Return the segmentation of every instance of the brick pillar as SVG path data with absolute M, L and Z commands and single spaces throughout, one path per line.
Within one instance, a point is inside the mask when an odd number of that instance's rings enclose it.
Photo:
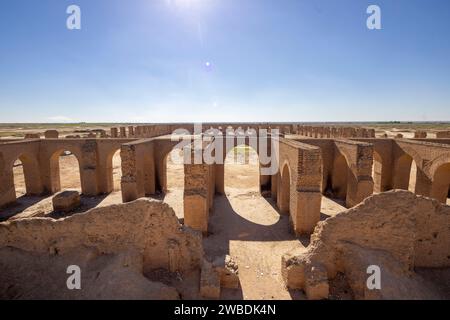
M 127 136 L 126 133 L 126 128 L 124 127 L 120 127 L 120 136 L 121 138 L 125 138 Z
M 98 194 L 97 168 L 97 144 L 96 140 L 86 140 L 82 147 L 82 156 L 80 168 L 81 170 L 81 188 L 84 195 L 90 196 L 94 196 Z
M 424 173 L 422 169 L 417 166 L 416 180 L 415 193 L 415 194 L 429 197 L 432 189 L 432 180 Z
M 7 205 L 14 203 L 16 200 L 16 193 L 14 185 L 13 171 L 12 168 L 7 168 L 4 164 L 0 163 L 0 170 L 4 169 L 0 174 L 0 182 L 1 180 L 0 189 L 0 208 Z M 0 153 L 0 162 L 3 162 L 3 160 Z
M 118 129 L 116 128 L 111 128 L 111 137 L 113 138 L 117 138 L 118 136 Z
M 130 137 L 134 137 L 135 133 L 135 129 L 134 126 L 129 126 L 128 129 L 128 136 Z
M 185 180 L 184 195 L 184 224 L 205 234 L 207 233 L 208 229 L 209 210 L 211 205 L 210 195 L 211 189 L 211 165 L 203 164 L 185 164 L 184 167 Z
M 122 202 L 129 202 L 137 199 L 145 195 L 143 179 L 142 180 L 141 171 L 139 168 L 138 157 L 136 153 L 136 147 L 133 145 L 124 145 L 121 147 L 122 169 L 121 187 L 122 193 Z
M 299 150 L 298 156 L 297 181 L 293 199 L 293 212 L 291 212 L 290 217 L 293 229 L 296 234 L 311 234 L 314 230 L 315 227 L 320 220 L 321 205 L 322 193 L 321 195 L 322 173 L 322 158 L 320 148 L 315 148 L 303 149 Z
M 373 145 L 358 145 L 356 164 L 356 168 L 354 168 L 348 178 L 347 185 L 346 207 L 352 207 L 358 204 L 368 197 L 373 194 L 373 185 L 374 185 L 372 177 L 373 151 Z

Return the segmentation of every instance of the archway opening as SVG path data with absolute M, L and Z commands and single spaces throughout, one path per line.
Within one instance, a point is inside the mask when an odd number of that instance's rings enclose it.
M 410 166 L 410 171 L 408 185 L 408 190 L 411 192 L 415 193 L 416 186 L 417 168 L 416 162 L 413 159 Z
M 16 198 L 19 198 L 25 196 L 27 192 L 26 188 L 26 184 L 23 163 L 20 158 L 14 162 L 13 167 L 14 186 L 15 188 Z
M 260 226 L 271 226 L 275 225 L 280 221 L 281 217 L 280 213 L 272 199 L 264 198 L 261 193 L 260 163 L 258 153 L 250 146 L 241 143 L 226 152 L 223 167 L 215 172 L 216 183 L 219 182 L 223 188 L 214 199 L 214 213 L 211 217 L 212 225 L 221 225 L 223 229 L 227 230 L 224 234 L 229 233 L 238 234 L 241 240 L 244 233 L 246 238 L 258 237 L 260 232 Z
M 80 164 L 77 158 L 71 151 L 63 150 L 59 150 L 53 154 L 50 161 L 51 171 L 51 176 L 54 192 L 65 190 L 74 190 L 82 192 L 81 183 Z
M 10 165 L 12 168 L 13 181 L 16 195 L 16 199 L 22 197 L 26 195 L 39 195 L 42 191 L 40 187 L 40 178 L 39 169 L 37 161 L 32 155 L 22 154 L 17 157 L 15 161 Z
M 122 173 L 121 156 L 120 149 L 118 149 L 112 156 L 111 160 L 112 170 L 113 188 L 113 192 L 116 192 L 121 190 L 121 181 Z
M 433 178 L 431 194 L 430 195 L 431 197 L 436 199 L 443 203 L 450 205 L 450 163 L 447 163 L 440 166 L 436 171 Z
M 333 165 L 332 178 L 331 180 L 333 197 L 342 200 L 346 201 L 349 170 L 350 170 L 348 166 L 347 162 L 345 158 L 341 153 L 335 159 Z
M 167 154 L 164 160 L 165 172 L 165 182 L 162 187 L 164 201 L 170 205 L 174 210 L 177 216 L 180 218 L 184 217 L 184 199 L 183 201 L 184 193 L 184 167 L 183 150 L 178 148 L 174 148 L 171 152 Z
M 225 192 L 227 195 L 232 194 L 260 194 L 260 173 L 259 158 L 257 152 L 252 147 L 245 145 L 238 145 L 229 151 L 226 156 L 224 163 L 224 180 Z
M 411 190 L 415 190 L 415 181 L 416 177 L 415 174 L 415 169 L 411 170 L 413 166 L 412 165 L 413 160 L 411 156 L 406 153 L 399 157 L 396 163 L 394 181 L 395 181 L 394 188 L 406 190 L 410 190 L 410 183 L 411 185 Z M 412 175 L 414 177 L 411 179 Z
M 281 187 L 280 200 L 280 209 L 281 213 L 285 214 L 289 214 L 290 212 L 290 198 L 291 180 L 289 168 L 287 164 L 283 167 L 281 178 L 281 182 L 280 187 Z
M 380 156 L 377 152 L 373 152 L 372 176 L 374 183 L 374 188 L 373 192 L 375 193 L 379 193 L 383 191 L 382 188 L 381 181 L 382 183 L 382 160 Z
M 184 191 L 184 173 L 183 154 L 183 150 L 178 148 L 172 150 L 166 157 L 165 161 L 166 171 L 166 190 L 163 191 L 166 193 Z

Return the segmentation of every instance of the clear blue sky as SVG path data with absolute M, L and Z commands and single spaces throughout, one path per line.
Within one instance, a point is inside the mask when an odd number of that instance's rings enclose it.
M 2 0 L 0 4 L 0 122 L 59 122 L 63 121 L 110 122 L 240 121 L 319 121 L 450 120 L 450 0 L 339 0 L 127 0 Z M 69 32 L 66 27 L 66 7 L 71 4 L 80 5 L 82 13 L 82 30 Z M 368 4 L 378 4 L 382 11 L 382 30 L 371 31 L 366 28 Z

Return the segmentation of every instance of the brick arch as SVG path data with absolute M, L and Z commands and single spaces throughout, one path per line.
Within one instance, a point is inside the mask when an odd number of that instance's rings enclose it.
M 223 157 L 223 161 L 224 161 L 229 152 L 234 148 L 239 146 L 244 145 L 253 149 L 256 153 L 258 157 L 259 171 L 259 178 L 260 190 L 261 192 L 268 191 L 272 190 L 272 181 L 271 176 L 262 174 L 261 171 L 266 167 L 270 167 L 271 163 L 269 164 L 264 164 L 261 159 L 271 158 L 273 161 L 272 152 L 272 142 L 269 136 L 260 137 L 257 130 L 250 128 L 255 134 L 250 136 L 247 134 L 248 130 L 243 130 L 246 134 L 239 139 L 237 135 L 233 139 L 233 144 L 229 146 L 226 143 L 226 135 L 223 136 L 222 147 Z M 261 144 L 261 139 L 266 139 L 266 147 L 264 150 L 260 150 Z M 218 174 L 222 175 L 222 169 L 220 169 Z M 221 190 L 220 186 L 218 189 Z
M 337 148 L 336 146 L 335 150 L 334 159 L 338 158 L 341 156 L 344 158 L 348 169 L 353 172 L 354 176 L 358 176 L 357 167 L 358 169 L 357 161 L 351 153 L 346 152 L 346 150 L 345 149 Z
M 172 155 L 177 149 L 179 153 L 181 150 L 181 154 L 180 157 L 182 158 L 177 160 L 182 162 L 181 163 L 183 166 L 184 164 L 184 153 L 183 153 L 181 148 L 175 147 L 173 147 L 170 151 L 165 154 L 163 163 L 164 163 L 163 169 L 164 173 L 164 184 L 163 191 L 166 192 L 169 190 L 168 179 L 168 170 L 167 170 L 169 155 Z M 183 184 L 182 189 L 184 189 L 184 178 L 183 180 Z M 182 173 L 184 177 L 184 167 Z M 180 165 L 181 164 L 177 162 L 176 164 Z
M 182 150 L 177 146 L 178 142 L 178 140 L 176 143 L 172 144 L 167 144 L 161 151 L 158 155 L 158 157 L 159 161 L 156 161 L 156 165 L 155 168 L 157 172 L 156 177 L 156 189 L 164 193 L 168 191 L 167 188 L 168 188 L 167 183 L 167 164 L 168 156 L 175 150 Z
M 79 151 L 70 147 L 59 147 L 51 152 L 49 159 L 49 163 L 51 187 L 51 193 L 57 192 L 61 190 L 60 173 L 59 162 L 62 152 L 68 151 L 72 153 L 75 157 L 78 163 L 78 166 L 80 178 L 80 189 L 83 189 L 83 178 L 82 169 L 83 171 L 82 162 L 82 157 Z
M 292 174 L 291 169 L 289 164 L 286 160 L 282 165 L 280 172 L 279 194 L 279 208 L 282 214 L 290 214 L 290 206 L 292 182 Z
M 239 139 L 236 137 L 233 138 L 233 145 L 229 146 L 227 146 L 226 141 L 226 136 L 223 136 L 223 159 L 225 162 L 225 159 L 229 152 L 235 148 L 239 146 L 244 146 L 252 148 L 257 154 L 258 155 L 258 159 L 260 158 L 259 149 L 259 137 L 255 138 L 256 142 L 256 146 L 251 145 L 250 140 L 250 138 L 246 137 L 243 139 Z
M 450 163 L 450 152 L 447 153 L 443 154 L 442 154 L 436 158 L 430 161 L 426 164 L 424 166 L 423 171 L 433 180 L 435 176 L 435 174 L 438 169 L 438 168 L 447 163 Z
M 118 146 L 111 148 L 108 152 L 106 156 L 106 172 L 107 178 L 108 190 L 114 191 L 114 185 L 113 168 L 114 170 L 113 158 L 116 153 L 121 150 L 121 146 L 117 147 Z
M 432 185 L 431 186 L 430 197 L 434 198 L 445 204 L 449 196 L 450 182 L 450 161 L 443 163 L 435 170 L 433 177 Z
M 394 189 L 401 189 L 408 190 L 409 185 L 410 181 L 410 175 L 413 158 L 407 153 L 403 153 L 400 157 L 396 158 L 394 165 L 394 172 L 395 174 L 393 178 L 394 184 Z M 417 161 L 416 164 L 417 166 Z
M 347 157 L 343 153 L 339 152 L 335 156 L 333 160 L 333 166 L 331 178 L 331 188 L 334 195 L 343 200 L 345 200 L 347 195 L 349 182 L 349 176 L 353 173 L 349 165 Z
M 392 153 L 392 141 L 388 140 L 381 141 L 383 142 L 377 141 L 373 142 L 373 167 L 372 176 L 374 183 L 374 192 L 384 192 L 392 189 L 393 166 Z M 375 162 L 379 162 L 378 164 Z
M 14 164 L 16 160 L 20 160 L 22 164 L 25 184 L 26 190 L 26 195 L 38 195 L 42 193 L 41 175 L 40 170 L 39 162 L 37 157 L 31 153 L 23 152 L 11 158 L 9 162 L 4 164 L 4 170 L 10 171 L 13 176 L 13 170 Z M 14 185 L 15 188 L 15 182 Z
M 244 146 L 250 148 L 257 154 L 259 160 L 259 155 L 258 150 L 253 147 L 255 146 L 252 146 L 249 144 L 245 142 L 245 143 L 236 144 L 229 148 L 225 150 L 224 148 L 224 159 L 223 157 L 224 163 L 226 158 L 229 155 L 232 150 L 238 147 Z
M 401 148 L 404 154 L 406 154 L 412 158 L 412 160 L 414 160 L 418 168 L 423 169 L 422 167 L 424 163 L 422 156 L 420 155 L 418 151 L 416 151 L 413 147 L 403 146 Z
M 261 191 L 261 168 L 260 157 L 258 152 L 254 147 L 247 143 L 246 144 L 247 140 L 245 143 L 242 143 L 234 145 L 232 148 L 228 148 L 228 150 L 225 154 L 224 159 L 223 157 L 224 165 L 223 174 L 224 188 L 225 190 L 225 162 L 226 158 L 230 155 L 231 157 L 231 151 L 232 153 L 233 149 L 239 147 L 244 146 L 249 148 L 255 152 L 257 156 L 258 172 L 258 180 L 257 182 L 258 190 Z
M 291 177 L 292 175 L 291 167 L 288 160 L 285 160 L 282 165 L 282 167 L 281 165 L 282 170 L 280 170 L 280 177 L 284 176 L 283 175 L 283 171 L 285 167 L 287 167 L 289 171 L 288 172 Z

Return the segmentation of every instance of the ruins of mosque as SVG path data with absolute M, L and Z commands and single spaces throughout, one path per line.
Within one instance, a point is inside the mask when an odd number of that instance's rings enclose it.
M 6 285 L 29 281 L 25 276 L 17 278 L 12 275 L 19 261 L 29 261 L 36 254 L 46 258 L 25 264 L 36 268 L 52 264 L 54 273 L 74 256 L 86 266 L 97 264 L 103 269 L 120 268 L 117 283 L 128 283 L 132 286 L 121 292 L 118 285 L 110 290 L 123 298 L 149 297 L 157 299 L 194 298 L 220 298 L 222 289 L 237 290 L 243 266 L 227 253 L 211 255 L 204 251 L 204 241 L 217 232 L 218 224 L 211 232 L 211 220 L 217 213 L 216 206 L 225 192 L 226 157 L 233 148 L 242 145 L 253 148 L 257 159 L 259 193 L 271 201 L 281 220 L 287 219 L 292 239 L 311 239 L 303 252 L 283 252 L 280 261 L 280 276 L 288 288 L 303 290 L 308 299 L 329 299 L 332 282 L 339 274 L 344 276 L 356 299 L 402 298 L 402 290 L 392 290 L 392 283 L 414 295 L 420 286 L 420 280 L 399 281 L 406 275 L 415 274 L 415 268 L 450 268 L 450 211 L 448 205 L 450 181 L 450 139 L 447 132 L 436 134 L 436 138 L 427 137 L 427 132 L 417 131 L 412 138 L 376 137 L 374 128 L 276 123 L 208 123 L 200 127 L 188 123 L 125 126 L 92 132 L 87 136 L 62 136 L 54 129 L 41 134 L 29 134 L 23 139 L 1 139 L 0 145 L 0 212 L 17 202 L 14 166 L 18 160 L 22 163 L 26 196 L 51 196 L 56 211 L 69 212 L 81 207 L 80 196 L 95 198 L 114 192 L 112 156 L 120 150 L 121 168 L 120 190 L 122 203 L 96 208 L 61 218 L 33 216 L 22 219 L 8 219 L 0 225 L 0 251 L 2 270 L 0 292 L 1 298 L 13 298 Z M 183 155 L 183 187 L 182 202 L 183 218 L 179 219 L 163 199 L 151 199 L 167 191 L 167 160 L 170 153 L 178 148 Z M 65 152 L 70 152 L 78 162 L 80 193 L 62 189 L 58 158 Z M 383 291 L 370 292 L 364 285 L 367 266 L 374 262 L 384 266 L 393 282 Z M 71 293 L 59 297 L 57 289 L 44 292 L 28 291 L 29 298 L 98 298 L 93 279 L 89 290 L 79 297 Z M 163 270 L 172 281 L 176 273 L 198 284 L 198 292 L 192 293 L 184 285 L 150 280 L 157 270 Z M 340 213 L 323 219 L 323 202 L 325 197 L 331 197 L 343 205 Z M 436 298 L 436 292 L 422 292 L 425 298 Z M 102 286 L 112 286 L 108 279 L 99 279 Z M 126 260 L 127 268 L 119 267 Z

